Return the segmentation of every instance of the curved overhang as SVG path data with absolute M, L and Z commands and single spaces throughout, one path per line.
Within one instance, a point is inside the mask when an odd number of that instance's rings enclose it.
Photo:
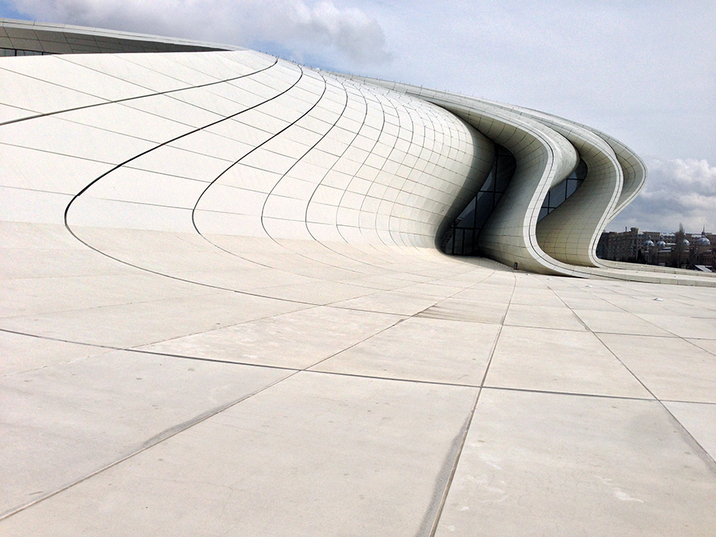
M 433 249 L 488 177 L 497 143 L 515 158 L 515 173 L 481 228 L 477 245 L 482 253 L 509 266 L 541 273 L 645 280 L 642 273 L 599 260 L 595 254 L 596 244 L 607 223 L 638 195 L 646 180 L 646 168 L 641 159 L 622 143 L 590 127 L 535 110 L 403 84 L 309 69 L 237 47 L 215 46 L 225 51 L 210 52 L 198 59 L 192 54 L 82 55 L 16 59 L 4 66 L 3 125 L 6 133 L 40 149 L 48 140 L 33 133 L 53 129 L 67 133 L 66 141 L 74 140 L 77 156 L 89 157 L 88 148 L 98 148 L 93 158 L 117 152 L 99 178 L 76 175 L 59 188 L 51 178 L 50 188 L 80 197 L 67 210 L 68 222 L 104 222 L 112 212 L 98 209 L 123 192 L 115 201 L 149 207 L 153 201 L 125 181 L 138 161 L 157 160 L 176 146 L 195 148 L 189 168 L 215 169 L 198 161 L 219 156 L 228 165 L 202 180 L 209 184 L 195 198 L 180 200 L 179 209 L 191 208 L 191 227 L 206 237 L 232 228 L 238 235 L 264 235 L 283 244 L 305 239 L 337 252 L 344 244 L 357 251 L 383 251 L 389 259 L 394 249 Z M 3 20 L 0 26 L 8 30 L 32 32 L 40 42 L 52 32 L 97 40 L 99 53 L 130 40 L 137 44 L 155 42 L 154 50 L 206 50 L 214 45 L 117 32 Z M 545 216 L 540 214 L 547 193 L 569 177 L 581 159 L 588 170 L 577 191 Z M 183 227 L 173 214 L 134 223 L 120 210 L 119 219 L 109 225 Z M 117 129 L 134 139 L 123 154 L 124 143 L 97 145 L 98 128 L 111 133 Z M 173 123 L 169 130 L 138 128 L 138 115 L 145 114 L 148 126 L 161 116 Z M 6 171 L 25 165 L 9 155 Z M 280 155 L 281 167 L 274 164 L 258 155 Z M 154 73 L 150 88 L 138 82 L 150 71 Z M 205 143 L 218 130 L 221 144 Z M 95 204 L 86 217 L 76 209 Z M 249 130 L 235 126 L 250 117 Z M 262 165 L 270 168 L 271 179 L 262 175 Z M 237 188 L 252 192 L 236 199 Z M 42 174 L 53 177 L 51 165 Z M 192 191 L 182 185 L 176 194 Z M 250 130 L 258 124 L 261 136 Z M 190 129 L 175 128 L 184 122 Z
M 352 78 L 416 96 L 438 105 L 463 118 L 489 138 L 510 150 L 517 160 L 517 171 L 503 201 L 499 204 L 481 232 L 480 249 L 486 255 L 509 265 L 516 263 L 528 270 L 586 276 L 605 266 L 596 256 L 596 245 L 606 225 L 638 195 L 646 180 L 646 169 L 640 158 L 624 144 L 594 129 L 553 115 L 521 107 L 415 86 L 361 77 Z M 566 178 L 576 165 L 579 158 L 584 159 L 588 172 L 580 188 L 563 203 L 538 223 L 539 209 L 548 190 Z M 524 138 L 516 142 L 515 132 L 521 132 Z M 515 230 L 515 224 L 523 226 L 521 232 Z M 525 203 L 529 191 L 533 196 Z M 530 139 L 526 145 L 520 142 Z
M 202 42 L 184 39 L 78 26 L 0 18 L 0 49 L 19 51 L 23 55 L 34 53 L 39 54 L 64 54 L 158 52 L 193 52 L 227 50 L 244 50 L 240 47 Z
M 586 125 L 554 115 L 523 107 L 511 106 L 494 101 L 488 101 L 496 106 L 507 107 L 537 117 L 541 117 L 547 120 L 556 121 L 575 129 L 591 132 L 609 145 L 615 154 L 622 169 L 623 177 L 623 184 L 618 201 L 609 216 L 609 221 L 613 218 L 635 199 L 644 186 L 648 175 L 646 166 L 642 159 L 632 150 L 622 142 L 603 132 Z

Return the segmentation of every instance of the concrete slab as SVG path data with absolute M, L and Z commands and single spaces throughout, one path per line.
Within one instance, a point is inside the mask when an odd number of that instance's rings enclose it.
M 191 296 L 215 294 L 214 290 L 178 281 L 173 281 L 166 278 L 158 278 L 154 275 L 126 267 L 127 269 L 108 274 L 96 274 L 79 276 L 16 278 L 4 281 L 0 289 L 0 317 L 15 317 L 53 313 L 105 306 L 117 306 Z M 49 296 L 53 297 L 52 302 L 47 301 Z
M 712 403 L 707 404 L 697 403 L 665 402 L 664 404 L 668 409 L 701 447 L 707 452 L 711 459 L 716 460 L 716 426 L 716 405 Z
M 414 294 L 404 293 L 397 291 L 387 291 L 389 292 L 375 293 L 362 297 L 344 301 L 334 302 L 332 306 L 358 310 L 396 314 L 397 315 L 414 315 L 436 304 L 440 300 L 434 297 Z
M 186 297 L 83 309 L 21 317 L 15 317 L 0 319 L 0 328 L 73 341 L 123 348 L 144 345 L 218 328 L 289 311 L 305 308 L 307 305 L 228 292 L 213 292 L 199 297 Z M 172 323 L 166 322 L 171 317 Z
M 486 381 L 486 386 L 491 386 L 533 390 L 643 398 L 653 398 L 631 373 L 601 342 L 593 333 L 584 332 L 505 326 L 501 333 Z
M 417 314 L 421 317 L 488 324 L 495 324 L 499 325 L 503 323 L 508 307 L 507 303 L 492 303 L 486 301 L 478 304 L 474 301 L 451 299 L 441 301 L 435 305 L 428 308 Z
M 659 336 L 668 336 L 672 334 L 644 320 L 631 313 L 607 311 L 581 310 L 574 310 L 574 312 L 585 324 L 591 331 L 603 333 L 629 334 Z
M 112 350 L 88 345 L 82 345 L 38 337 L 29 336 L 0 330 L 0 349 L 2 349 L 2 360 L 0 360 L 0 377 L 26 371 L 44 368 L 59 363 L 64 363 L 105 353 Z
M 716 403 L 716 392 L 714 388 L 716 381 L 716 361 L 713 355 L 684 340 L 677 338 L 627 336 L 611 334 L 598 334 L 601 340 L 658 399 L 666 400 Z
M 354 311 L 337 308 L 315 307 L 281 315 L 272 316 L 253 322 L 248 322 L 184 337 L 176 338 L 144 347 L 148 351 L 223 360 L 241 363 L 300 369 L 310 367 L 353 346 L 398 323 L 402 318 L 389 315 Z
M 689 342 L 709 352 L 716 357 L 716 340 L 710 339 L 705 340 L 697 339 L 688 339 Z
M 605 300 L 598 298 L 591 297 L 585 294 L 583 298 L 581 292 L 578 297 L 570 296 L 565 296 L 562 292 L 557 293 L 566 305 L 573 310 L 609 311 L 612 312 L 623 312 L 623 309 L 620 308 Z
M 715 464 L 704 459 L 703 454 L 658 402 L 595 397 L 556 395 L 483 389 L 437 530 L 437 536 L 482 534 L 496 536 L 549 535 L 710 536 L 716 524 L 716 513 L 711 507 L 716 500 Z
M 515 290 L 511 298 L 511 304 L 516 304 L 532 306 L 536 304 L 543 306 L 563 307 L 564 303 L 557 294 L 555 294 L 552 290 L 540 287 L 518 287 Z
M 692 311 L 691 315 L 664 315 L 642 314 L 638 316 L 650 323 L 651 323 L 680 337 L 687 338 L 716 339 L 716 317 L 705 318 L 700 311 Z
M 558 307 L 535 305 L 511 304 L 504 322 L 505 325 L 543 328 L 551 328 L 563 330 L 570 330 L 585 331 L 586 329 L 584 325 L 580 320 L 570 309 L 565 306 Z
M 235 534 L 246 535 L 386 534 L 395 535 L 426 534 L 431 526 L 476 395 L 476 389 L 346 377 L 313 373 L 300 373 L 286 381 L 75 486 L 0 523 L 2 535 L 66 535 L 91 534 L 118 535 L 156 533 L 203 535 Z
M 238 366 L 128 352 L 115 351 L 0 377 L 0 390 L 3 400 L 1 415 L 4 441 L 0 444 L 1 474 L 0 504 L 3 515 L 27 504 L 49 496 L 126 457 L 138 452 L 267 386 L 291 373 L 284 370 Z
M 311 369 L 316 370 L 365 376 L 480 386 L 499 332 L 499 325 L 469 323 L 414 317 L 402 321 L 369 339 L 345 350 Z

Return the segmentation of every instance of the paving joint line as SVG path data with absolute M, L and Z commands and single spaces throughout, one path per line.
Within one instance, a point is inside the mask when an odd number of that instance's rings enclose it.
M 70 340 L 0 328 L 0 332 L 40 339 L 112 351 L 117 351 L 162 357 L 248 367 L 271 369 L 327 375 L 341 376 L 379 380 L 462 388 L 482 388 L 486 390 L 507 391 L 553 395 L 639 401 L 652 402 L 655 398 L 561 391 L 511 387 L 483 384 L 471 384 L 421 379 L 404 378 L 309 369 L 398 325 L 410 317 L 405 317 L 378 332 L 303 369 L 269 364 L 261 364 L 197 356 L 193 356 L 143 349 L 139 347 L 127 347 L 113 346 Z M 669 402 L 695 404 L 716 405 L 716 402 L 704 401 L 689 401 L 665 399 L 664 401 Z M 246 321 L 232 326 L 239 326 L 253 321 Z M 17 373 L 23 373 L 36 370 L 36 369 L 22 371 Z M 273 316 L 268 316 L 257 320 L 267 319 Z M 178 339 L 185 336 L 180 336 L 172 339 Z
M 259 389 L 236 400 L 204 413 L 183 423 L 176 429 L 170 428 L 152 437 L 138 449 L 82 477 L 51 492 L 4 513 L 0 514 L 0 521 L 4 520 L 59 494 L 112 468 L 168 440 L 253 397 L 270 389 L 302 372 L 306 372 L 311 368 L 389 329 L 403 321 L 403 318 L 389 326 L 337 352 L 310 365 L 300 369 L 265 366 L 257 366 L 288 371 L 287 375 Z M 131 352 L 142 352 L 131 349 L 124 349 Z M 33 336 L 41 338 L 43 336 Z M 170 431 L 167 435 L 166 431 Z
M 463 436 L 450 473 L 431 528 L 430 537 L 435 537 L 445 506 L 461 457 L 467 437 L 471 429 L 474 417 L 483 389 L 502 331 L 503 323 L 495 338 L 485 369 L 481 383 L 481 385 L 478 389 L 467 423 L 465 427 Z M 508 312 L 517 286 L 517 276 L 513 274 L 513 286 L 507 308 Z
M 164 431 L 171 431 L 167 434 L 161 433 L 151 438 L 139 448 L 102 467 L 57 489 L 31 501 L 0 514 L 0 522 L 45 501 L 110 469 L 123 463 L 169 439 L 174 437 L 203 422 L 259 394 L 296 375 L 300 371 L 293 371 L 288 375 L 236 400 L 201 414 L 183 424 L 184 426 L 177 429 L 170 428 Z
M 687 443 L 691 442 L 697 447 L 696 452 L 712 469 L 716 469 L 716 461 L 714 458 L 676 417 L 661 399 L 657 397 L 654 393 L 616 353 L 599 337 L 599 333 L 593 331 L 587 325 L 587 330 L 597 338 L 600 342 L 608 351 L 632 376 L 660 405 L 674 423 L 678 424 L 681 429 L 682 434 L 687 437 Z M 576 314 L 573 309 L 560 298 L 565 305 L 575 316 Z M 676 338 L 687 342 L 689 341 L 669 331 Z M 621 334 L 630 336 L 634 337 L 634 334 Z M 656 327 L 653 323 L 648 323 L 651 324 Z

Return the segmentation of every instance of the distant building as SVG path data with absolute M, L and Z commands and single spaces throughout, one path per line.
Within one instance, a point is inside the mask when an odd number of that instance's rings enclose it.
M 650 231 L 640 232 L 638 228 L 634 227 L 623 232 L 603 232 L 597 246 L 597 255 L 599 259 L 694 269 L 697 265 L 710 267 L 716 270 L 714 250 L 716 246 L 716 234 L 709 234 L 704 231 L 700 234 L 687 234 L 682 229 L 676 233 L 666 233 Z

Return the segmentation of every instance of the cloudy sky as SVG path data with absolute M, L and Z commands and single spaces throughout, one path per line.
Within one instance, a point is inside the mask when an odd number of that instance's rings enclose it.
M 0 0 L 0 17 L 6 17 L 82 25 L 235 44 L 260 50 L 316 67 L 401 81 L 535 108 L 593 126 L 618 138 L 644 157 L 651 174 L 642 195 L 609 225 L 610 231 L 633 225 L 648 230 L 676 230 L 681 221 L 688 232 L 716 231 L 716 2 L 712 0 L 534 0 L 530 2 L 515 0 L 253 0 Z

